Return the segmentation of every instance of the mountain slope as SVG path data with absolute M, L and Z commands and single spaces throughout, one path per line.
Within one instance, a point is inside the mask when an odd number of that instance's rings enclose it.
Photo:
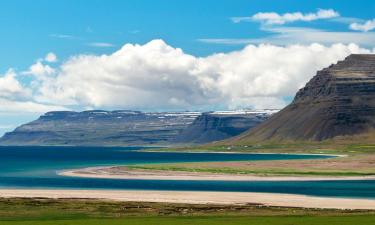
M 354 55 L 347 56 L 346 59 L 320 71 L 307 83 L 305 87 L 299 90 L 292 103 L 263 123 L 237 137 L 231 139 L 227 143 L 234 143 L 274 141 L 319 141 L 346 136 L 344 137 L 372 135 L 375 125 L 375 55 Z

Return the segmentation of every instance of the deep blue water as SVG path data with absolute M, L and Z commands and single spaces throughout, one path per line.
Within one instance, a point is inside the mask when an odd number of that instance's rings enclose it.
M 55 172 L 65 169 L 107 165 L 126 165 L 140 163 L 185 162 L 222 161 L 261 160 L 290 159 L 313 159 L 324 158 L 328 156 L 307 155 L 263 154 L 186 153 L 138 152 L 136 147 L 132 148 L 73 147 L 0 147 L 0 188 L 55 188 L 78 189 L 126 189 L 149 190 L 182 190 L 205 191 L 227 191 L 284 193 L 339 197 L 354 197 L 375 199 L 375 180 L 353 181 L 295 181 L 291 182 L 283 181 L 173 181 L 151 180 L 129 180 L 86 178 L 68 177 L 58 176 Z

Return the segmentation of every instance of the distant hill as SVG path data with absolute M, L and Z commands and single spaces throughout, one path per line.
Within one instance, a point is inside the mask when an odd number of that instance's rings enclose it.
M 269 117 L 262 112 L 254 112 L 248 116 L 241 112 L 234 112 L 203 114 L 196 112 L 145 112 L 125 110 L 113 111 L 94 110 L 81 112 L 65 111 L 49 112 L 43 115 L 38 119 L 29 123 L 22 125 L 11 132 L 5 134 L 0 140 L 0 145 L 70 145 L 81 146 L 85 145 L 108 146 L 153 146 L 182 145 L 198 143 L 204 143 L 214 140 L 220 140 L 237 135 Z M 206 126 L 202 129 L 194 129 L 202 118 L 207 122 Z M 237 123 L 241 120 L 241 124 Z
M 260 125 L 244 133 L 225 142 L 226 144 L 235 143 L 247 143 L 271 141 L 321 141 L 331 139 L 350 139 L 354 137 L 365 138 L 375 143 L 374 137 L 375 123 L 375 55 L 358 54 L 354 54 L 347 57 L 346 59 L 320 71 L 307 83 L 305 87 L 299 90 L 292 103 Z

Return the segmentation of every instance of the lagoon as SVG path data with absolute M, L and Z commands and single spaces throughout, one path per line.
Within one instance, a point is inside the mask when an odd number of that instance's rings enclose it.
M 152 163 L 196 162 L 215 161 L 237 161 L 299 159 L 318 159 L 332 157 L 321 155 L 273 154 L 238 154 L 216 153 L 184 153 L 162 152 L 136 152 L 143 147 L 8 147 L 2 146 L 0 150 L 0 188 L 51 189 L 102 189 L 125 190 L 158 190 L 181 191 L 224 191 L 281 193 L 298 194 L 317 196 L 375 199 L 375 180 L 349 180 L 327 181 L 190 181 L 158 180 L 128 180 L 70 177 L 59 176 L 56 172 L 67 169 L 73 169 L 94 166 L 126 165 Z

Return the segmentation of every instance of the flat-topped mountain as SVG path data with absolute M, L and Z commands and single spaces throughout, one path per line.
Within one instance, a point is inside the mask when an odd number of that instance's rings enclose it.
M 180 135 L 179 134 L 174 142 L 181 143 L 206 143 L 214 141 L 222 140 L 228 138 L 238 135 L 249 129 L 254 127 L 266 120 L 269 116 L 278 111 L 279 110 L 261 110 L 257 111 L 245 111 L 233 113 L 234 112 L 214 112 L 204 113 L 196 118 L 192 124 L 182 131 Z
M 38 119 L 29 123 L 22 125 L 11 132 L 5 134 L 0 140 L 0 145 L 91 145 L 138 146 L 182 144 L 196 143 L 195 138 L 191 138 L 190 134 L 194 131 L 194 135 L 203 136 L 206 138 L 199 138 L 199 143 L 203 143 L 213 140 L 219 140 L 237 135 L 268 118 L 263 112 L 255 112 L 250 116 L 244 116 L 238 112 L 228 112 L 224 115 L 221 115 L 218 124 L 215 112 L 210 116 L 205 118 L 207 125 L 204 130 L 199 130 L 193 131 L 191 128 L 192 124 L 196 124 L 196 119 L 200 120 L 202 113 L 198 112 L 145 112 L 125 110 L 113 111 L 93 110 L 80 112 L 66 111 L 49 112 L 43 115 Z M 201 135 L 200 132 L 207 132 Z M 238 126 L 238 121 L 242 122 Z M 189 132 L 184 132 L 186 128 Z M 225 120 L 225 126 L 222 125 Z
M 298 140 L 319 141 L 344 136 L 350 136 L 361 135 L 373 132 L 375 125 L 375 55 L 355 54 L 349 56 L 345 59 L 320 71 L 307 83 L 305 87 L 299 90 L 292 103 L 260 125 L 248 131 L 237 137 L 233 138 L 230 142 L 254 142 L 272 140 L 276 141 L 291 140 Z
M 121 145 L 166 144 L 183 130 L 187 125 L 191 124 L 200 113 L 194 112 L 166 113 L 146 113 L 126 110 L 120 111 L 110 111 L 94 110 L 79 112 L 65 111 L 49 112 L 41 116 L 36 120 L 18 127 L 12 132 L 6 133 L 0 140 L 0 144 L 15 145 Z

